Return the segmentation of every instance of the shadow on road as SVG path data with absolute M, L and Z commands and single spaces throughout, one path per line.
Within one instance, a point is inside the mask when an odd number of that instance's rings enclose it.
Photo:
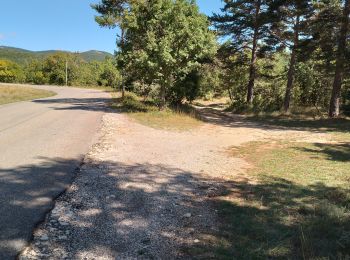
M 51 107 L 55 110 L 75 110 L 96 111 L 105 111 L 106 109 L 106 104 L 107 104 L 112 101 L 111 100 L 110 98 L 60 98 L 58 99 L 52 98 L 48 99 L 44 99 L 38 100 L 31 101 L 39 104 L 50 104 L 55 105 L 57 106 Z
M 0 168 L 0 255 L 0 259 L 13 259 L 18 252 L 26 243 L 31 237 L 34 226 L 43 219 L 44 214 L 52 207 L 52 199 L 61 194 L 68 186 L 71 182 L 74 175 L 74 167 L 79 165 L 78 160 L 68 160 L 57 158 L 52 159 L 46 158 L 39 158 L 43 163 L 28 165 L 24 165 L 20 167 L 11 169 Z

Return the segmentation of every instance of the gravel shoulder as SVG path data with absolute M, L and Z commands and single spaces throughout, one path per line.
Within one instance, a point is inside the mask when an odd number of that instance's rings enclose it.
M 212 204 L 213 199 L 225 193 L 223 182 L 227 180 L 253 181 L 245 173 L 250 166 L 243 159 L 230 156 L 227 150 L 233 146 L 239 146 L 247 142 L 291 138 L 303 140 L 316 140 L 325 138 L 324 134 L 276 129 L 266 129 L 257 125 L 245 123 L 239 118 L 223 118 L 215 120 L 215 115 L 204 112 L 203 116 L 209 120 L 203 126 L 184 132 L 178 132 L 154 129 L 138 124 L 123 114 L 109 112 L 104 115 L 100 138 L 86 157 L 82 166 L 69 190 L 57 200 L 54 209 L 47 215 L 46 219 L 36 230 L 31 245 L 23 251 L 19 259 L 191 259 L 195 258 L 204 259 L 214 258 L 213 252 L 206 250 L 218 231 L 218 216 Z

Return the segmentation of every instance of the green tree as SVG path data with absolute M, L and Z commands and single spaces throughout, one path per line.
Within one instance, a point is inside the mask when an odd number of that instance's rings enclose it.
M 6 60 L 0 60 L 0 82 L 11 83 L 20 83 L 24 82 L 25 78 L 25 75 L 21 67 L 17 64 L 13 62 Z
M 43 72 L 45 76 L 48 80 L 49 84 L 60 85 L 66 85 L 66 63 L 67 65 L 67 69 L 68 85 L 73 85 L 79 81 L 79 68 L 83 63 L 82 59 L 75 54 L 66 53 L 58 53 L 48 56 L 44 61 L 43 68 Z
M 106 59 L 105 61 L 101 63 L 101 72 L 99 76 L 99 81 L 102 85 L 111 87 L 116 88 L 120 83 L 122 79 L 121 80 L 121 76 L 113 60 L 111 59 Z
M 126 63 L 128 69 L 137 72 L 136 79 L 145 82 L 158 85 L 159 91 L 160 107 L 164 108 L 169 98 L 169 92 L 171 88 L 181 81 L 198 68 L 203 60 L 214 55 L 216 51 L 216 45 L 215 36 L 209 29 L 209 23 L 207 17 L 199 12 L 199 8 L 194 1 L 184 0 L 149 0 L 141 3 L 133 4 L 129 15 L 127 19 L 126 43 L 123 55 L 123 59 Z
M 29 83 L 40 85 L 47 84 L 49 83 L 47 78 L 45 76 L 43 70 L 43 62 L 40 60 L 32 60 L 26 64 L 25 69 L 26 78 L 26 82 Z
M 234 1 L 230 0 L 224 0 L 225 4 L 222 10 L 223 14 L 214 14 L 211 19 L 221 35 L 229 36 L 232 37 L 232 43 L 235 50 L 245 49 L 249 49 L 251 53 L 249 68 L 249 80 L 247 86 L 247 104 L 253 104 L 254 90 L 257 68 L 257 53 L 267 47 L 266 42 L 269 36 L 269 25 L 271 16 L 269 16 L 269 8 L 268 1 L 264 0 L 238 0 Z
M 309 0 L 295 0 L 291 1 L 287 0 L 275 0 L 270 3 L 270 8 L 273 14 L 277 17 L 272 24 L 271 29 L 272 33 L 272 37 L 276 38 L 278 42 L 281 46 L 290 50 L 290 59 L 288 71 L 287 82 L 283 107 L 285 112 L 289 111 L 292 97 L 292 93 L 295 74 L 295 69 L 297 62 L 297 58 L 300 50 L 299 46 L 302 45 L 300 37 L 302 36 L 302 41 L 307 41 L 311 38 L 307 31 L 310 19 L 314 13 L 313 3 Z
M 138 1 L 126 0 L 102 0 L 100 3 L 91 5 L 92 8 L 100 14 L 95 17 L 95 21 L 102 27 L 107 27 L 113 29 L 119 26 L 121 33 L 117 40 L 117 44 L 120 49 L 120 52 L 123 52 L 125 43 L 125 33 L 126 29 L 125 23 L 125 19 L 129 12 L 131 7 L 131 3 Z M 121 86 L 122 90 L 122 99 L 125 95 L 125 84 L 122 82 Z M 124 64 L 121 62 L 119 67 L 122 72 L 122 76 L 124 74 L 123 71 Z
M 350 0 L 345 0 L 344 2 L 343 13 L 341 17 L 341 27 L 339 33 L 337 48 L 336 62 L 336 66 L 334 80 L 332 93 L 329 110 L 329 117 L 333 118 L 339 116 L 340 106 L 341 89 L 342 85 L 344 71 L 346 59 L 346 53 L 347 41 L 349 29 L 350 2 Z

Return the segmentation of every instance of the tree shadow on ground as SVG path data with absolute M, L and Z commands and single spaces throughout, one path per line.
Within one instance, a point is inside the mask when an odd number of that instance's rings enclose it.
M 222 221 L 222 236 L 229 242 L 231 247 L 213 248 L 218 251 L 223 258 L 229 258 L 230 254 L 239 259 L 340 259 L 350 256 L 350 202 L 349 189 L 329 187 L 322 183 L 306 186 L 299 185 L 280 178 L 270 178 L 261 183 L 254 184 L 231 182 L 225 185 L 229 185 L 230 192 L 229 199 L 222 201 L 216 201 Z
M 55 110 L 73 110 L 94 111 L 105 111 L 107 106 L 111 101 L 111 99 L 109 98 L 52 98 L 48 99 L 42 99 L 31 101 L 38 104 L 49 104 L 56 105 L 55 107 L 51 107 Z
M 201 119 L 205 122 L 226 127 L 232 127 L 237 128 L 242 127 L 255 128 L 269 130 L 292 130 L 299 131 L 322 132 L 342 132 L 346 133 L 350 132 L 350 120 L 346 119 L 321 119 L 317 120 L 303 119 L 299 119 L 284 117 L 262 116 L 258 116 L 250 117 L 229 112 L 220 111 L 207 106 L 203 106 L 201 107 L 197 107 L 197 111 L 199 112 Z
M 304 147 L 300 147 L 294 148 L 304 152 L 308 152 L 314 154 L 321 154 L 319 153 L 326 155 L 328 160 L 340 162 L 349 162 L 350 160 L 350 143 L 337 143 L 333 144 L 325 143 L 316 143 L 312 144 L 316 147 L 315 149 Z
M 0 259 L 13 259 L 20 250 L 32 236 L 32 231 L 36 224 L 42 220 L 44 215 L 53 205 L 52 200 L 68 187 L 71 182 L 74 175 L 74 169 L 79 166 L 79 161 L 56 158 L 52 159 L 44 158 L 38 158 L 43 162 L 31 165 L 24 165 L 20 167 L 8 169 L 9 168 L 0 168 L 0 241 Z
M 196 107 L 196 112 L 188 106 L 182 106 L 181 112 L 189 114 L 196 117 L 204 122 L 221 126 L 233 128 L 248 128 L 268 130 L 284 130 L 307 131 L 323 133 L 326 132 L 350 132 L 350 120 L 344 119 L 335 119 L 309 120 L 275 117 L 250 117 L 217 110 L 209 106 Z M 131 97 L 127 97 L 123 104 L 120 98 L 115 98 L 112 100 L 108 98 L 78 98 L 64 99 L 54 98 L 39 100 L 32 101 L 39 104 L 55 104 L 54 110 L 72 110 L 95 111 L 106 111 L 119 113 L 124 112 L 145 112 L 157 110 L 153 102 L 140 102 Z M 109 106 L 113 109 L 108 109 Z
M 54 247 L 61 254 L 68 254 L 71 259 L 97 257 L 113 258 L 176 259 L 275 259 L 306 259 L 321 257 L 337 258 L 342 255 L 350 255 L 350 201 L 349 190 L 339 188 L 329 187 L 322 183 L 306 186 L 298 185 L 280 178 L 271 178 L 259 183 L 251 183 L 247 181 L 228 181 L 206 177 L 201 174 L 163 165 L 141 164 L 130 165 L 111 161 L 106 161 L 96 164 L 90 163 L 83 166 L 70 190 L 59 198 L 57 204 L 64 207 L 48 216 L 50 221 L 42 226 L 50 231 L 48 244 Z M 39 168 L 49 171 L 59 165 L 72 163 L 67 161 L 48 160 L 40 165 L 23 167 L 11 170 L 21 174 L 11 178 L 12 190 L 24 185 L 24 193 L 31 194 L 33 202 L 39 196 L 49 196 L 44 192 L 40 193 L 32 189 L 31 179 L 23 176 L 36 173 Z M 5 203 L 7 208 L 15 207 L 19 211 L 35 211 L 39 207 L 34 203 L 14 203 L 10 200 Z M 43 245 L 42 254 L 55 254 Z M 41 177 L 44 184 L 49 175 L 45 174 Z M 7 238 L 3 234 L 1 243 Z M 68 223 L 62 227 L 61 221 Z M 60 240 L 58 236 L 68 236 Z

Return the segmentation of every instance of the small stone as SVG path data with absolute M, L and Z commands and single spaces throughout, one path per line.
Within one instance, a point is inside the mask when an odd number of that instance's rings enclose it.
M 68 226 L 69 224 L 69 223 L 62 221 L 58 222 L 60 223 L 60 225 L 64 226 Z
M 196 240 L 195 238 L 194 243 L 199 243 L 200 242 L 197 238 Z
M 43 241 L 47 241 L 49 239 L 47 235 L 42 235 L 41 237 L 40 235 L 40 240 Z
M 193 215 L 191 213 L 187 213 L 183 215 L 185 216 L 183 217 L 189 218 Z
M 63 235 L 61 236 L 59 236 L 58 239 L 61 240 L 67 240 L 67 236 Z
M 110 195 L 105 198 L 107 199 L 115 199 L 117 197 L 114 195 Z
M 72 212 L 69 212 L 65 213 L 65 216 L 68 217 L 72 217 L 73 215 L 73 213 Z

